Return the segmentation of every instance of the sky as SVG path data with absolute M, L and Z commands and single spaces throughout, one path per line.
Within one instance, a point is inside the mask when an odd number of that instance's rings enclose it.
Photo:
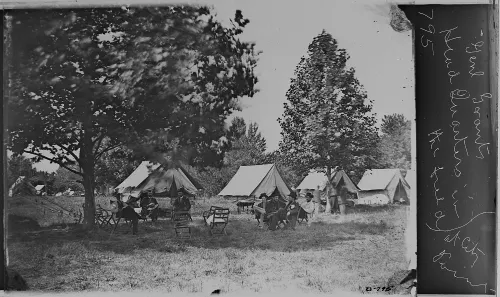
M 268 151 L 278 149 L 281 128 L 276 120 L 282 115 L 287 91 L 296 66 L 302 57 L 306 54 L 308 45 L 324 29 L 338 41 L 340 47 L 345 49 L 351 58 L 348 64 L 356 70 L 358 80 L 365 88 L 369 99 L 374 100 L 374 111 L 379 119 L 388 114 L 401 113 L 409 119 L 414 119 L 415 108 L 413 60 L 412 55 L 412 41 L 410 32 L 399 33 L 390 28 L 389 5 L 384 1 L 372 1 L 354 2 L 343 0 L 317 1 L 236 1 L 220 1 L 213 5 L 221 21 L 233 16 L 236 9 L 242 9 L 243 16 L 251 20 L 241 39 L 256 42 L 256 48 L 262 51 L 256 71 L 259 79 L 257 87 L 261 91 L 252 98 L 242 99 L 244 110 L 233 115 L 242 117 L 247 121 L 256 122 L 267 141 Z
M 241 100 L 243 111 L 234 113 L 228 121 L 235 116 L 243 117 L 247 123 L 256 122 L 267 143 L 267 152 L 278 148 L 281 128 L 276 120 L 282 115 L 287 91 L 296 66 L 312 41 L 323 29 L 332 35 L 351 57 L 348 64 L 356 70 L 356 76 L 367 92 L 368 98 L 374 100 L 374 111 L 379 119 L 388 114 L 402 113 L 409 119 L 414 119 L 414 83 L 411 32 L 397 33 L 389 25 L 389 4 L 382 0 L 360 1 L 334 0 L 310 0 L 306 1 L 276 0 L 271 1 L 259 0 L 226 0 L 222 1 L 190 1 L 190 3 L 202 3 L 211 5 L 219 20 L 228 24 L 229 19 L 234 17 L 236 9 L 242 10 L 243 16 L 250 21 L 240 38 L 246 41 L 256 42 L 256 49 L 262 51 L 256 70 L 259 80 L 257 87 L 260 91 L 252 98 L 245 98 Z M 54 171 L 58 166 L 44 161 L 34 166 L 39 170 Z

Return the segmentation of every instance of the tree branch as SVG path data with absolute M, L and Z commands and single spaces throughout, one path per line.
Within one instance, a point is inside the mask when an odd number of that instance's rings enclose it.
M 96 161 L 105 153 L 120 146 L 122 144 L 115 144 L 117 145 L 113 145 L 108 147 L 104 149 L 100 152 L 97 154 L 95 154 L 94 160 Z
M 103 133 L 97 138 L 95 138 L 97 139 L 93 141 L 94 146 L 97 142 L 97 144 L 94 151 L 94 155 L 97 155 L 99 148 L 102 143 L 103 139 L 105 138 L 105 134 Z
M 47 157 L 41 154 L 31 151 L 23 150 L 24 153 L 28 153 L 42 158 L 58 164 L 62 167 L 70 171 L 83 177 L 83 174 L 68 167 L 62 163 L 52 158 Z
M 67 148 L 59 144 L 56 144 L 57 146 L 61 148 L 67 152 L 73 157 L 80 167 L 83 167 L 80 165 L 82 165 L 79 158 L 73 153 L 75 152 L 73 152 Z

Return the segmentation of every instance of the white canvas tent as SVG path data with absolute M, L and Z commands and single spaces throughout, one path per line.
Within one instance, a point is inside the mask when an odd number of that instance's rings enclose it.
M 195 195 L 198 191 L 202 189 L 202 186 L 181 167 L 171 168 L 165 168 L 159 164 L 155 164 L 145 161 L 140 164 L 136 170 L 119 185 L 115 189 L 119 193 L 125 195 L 130 195 L 134 197 L 139 197 L 141 193 L 142 193 L 153 189 L 156 196 L 164 196 L 171 197 L 177 194 L 177 190 L 182 188 L 192 195 Z
M 392 203 L 402 200 L 407 203 L 409 202 L 410 186 L 403 177 L 401 171 L 398 169 L 374 169 L 370 170 L 366 170 L 358 185 L 359 190 L 358 195 L 358 204 L 364 204 L 364 201 L 370 201 L 375 196 L 385 195 L 388 199 L 388 203 Z
M 241 166 L 233 177 L 222 191 L 217 195 L 222 196 L 249 197 L 259 197 L 262 193 L 266 193 L 269 197 L 271 195 L 276 191 L 278 191 L 280 195 L 284 197 L 290 194 L 291 190 L 279 173 L 275 165 L 273 164 L 263 164 L 265 165 Z
M 310 172 L 303 180 L 297 188 L 300 192 L 302 194 L 313 191 L 319 186 L 320 193 L 322 198 L 326 199 L 326 193 L 327 177 L 325 173 L 314 171 L 316 170 L 311 170 Z M 345 186 L 349 192 L 354 194 L 358 192 L 358 188 L 347 175 L 344 170 L 339 170 L 334 173 L 332 180 L 333 187 L 337 187 L 341 185 Z

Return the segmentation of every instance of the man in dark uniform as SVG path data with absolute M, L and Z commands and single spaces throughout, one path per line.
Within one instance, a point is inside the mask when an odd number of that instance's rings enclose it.
M 297 196 L 295 192 L 291 192 L 288 197 L 288 203 L 285 208 L 280 208 L 276 213 L 271 216 L 269 230 L 275 231 L 277 226 L 280 221 L 288 220 L 288 224 L 284 227 L 287 229 L 290 228 L 294 230 L 297 220 L 300 207 L 298 203 L 296 202 Z
M 173 210 L 176 211 L 189 211 L 191 208 L 191 204 L 189 199 L 187 196 L 187 192 L 182 188 L 178 190 L 178 194 L 173 204 Z
M 270 200 L 266 203 L 266 212 L 267 214 L 276 212 L 279 208 L 278 196 L 272 196 Z

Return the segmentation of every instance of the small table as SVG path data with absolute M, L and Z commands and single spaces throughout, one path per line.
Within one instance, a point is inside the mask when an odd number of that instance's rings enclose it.
M 254 206 L 255 201 L 253 200 L 241 200 L 236 203 L 237 207 L 238 214 L 241 213 L 241 210 L 245 210 L 245 206 L 246 208 L 247 214 L 249 209 L 249 208 Z

